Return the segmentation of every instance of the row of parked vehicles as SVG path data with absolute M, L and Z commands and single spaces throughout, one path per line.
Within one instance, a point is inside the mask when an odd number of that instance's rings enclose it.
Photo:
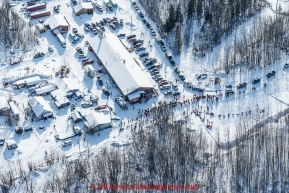
M 245 82 L 241 83 L 240 82 L 237 86 L 237 89 L 245 88 L 248 84 Z M 276 73 L 276 71 L 270 71 L 272 72 L 268 72 L 266 75 L 267 78 L 269 78 L 275 75 Z M 255 78 L 252 82 L 252 84 L 256 84 L 262 81 L 261 80 L 260 78 Z M 231 84 L 229 85 L 224 86 L 226 87 L 226 91 L 232 91 L 232 86 Z M 266 86 L 266 83 L 263 85 Z

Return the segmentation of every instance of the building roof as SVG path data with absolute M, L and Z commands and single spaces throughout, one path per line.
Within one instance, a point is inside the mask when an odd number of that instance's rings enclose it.
M 142 91 L 138 91 L 131 93 L 128 95 L 127 96 L 129 100 L 133 100 L 134 99 L 140 97 L 140 94 L 144 94 L 146 92 Z
M 14 115 L 19 115 L 20 111 L 18 107 L 17 107 L 13 101 L 9 101 L 11 102 L 8 102 L 11 109 Z
M 28 101 L 28 103 L 32 109 L 33 112 L 37 118 L 42 118 L 42 116 L 46 114 L 53 113 L 53 111 L 50 106 L 44 99 L 44 98 L 40 96 L 36 96 L 32 98 Z
M 7 98 L 5 97 L 0 97 L 0 110 L 3 111 L 8 110 L 9 109 L 7 101 Z
M 100 125 L 108 124 L 111 123 L 110 115 L 109 114 L 99 113 L 94 112 L 92 113 L 91 113 L 85 116 L 86 121 L 85 124 L 88 128 L 94 128 Z
M 29 11 L 32 9 L 44 6 L 46 7 L 46 3 L 39 3 L 39 4 L 28 6 L 25 8 Z
M 74 12 L 77 13 L 83 9 L 93 9 L 93 7 L 91 3 L 92 2 L 81 2 L 79 3 L 75 6 L 73 8 Z
M 84 69 L 86 72 L 93 71 L 95 70 L 92 65 L 87 65 L 83 67 L 85 68 Z
M 27 86 L 31 86 L 42 82 L 41 78 L 39 76 L 35 76 L 33 77 L 27 78 L 20 80 L 19 80 L 14 83 L 15 85 L 19 85 L 26 84 Z
M 53 30 L 58 27 L 61 26 L 69 26 L 69 25 L 65 17 L 66 16 L 64 16 L 60 14 L 56 15 L 51 15 L 46 21 L 46 25 L 49 25 L 50 29 Z
M 79 90 L 79 86 L 78 88 L 79 85 L 75 83 L 75 81 L 71 78 L 63 78 L 62 81 L 63 81 L 62 85 L 64 82 L 63 88 L 64 86 L 64 89 L 66 92 Z
M 42 87 L 38 89 L 35 89 L 37 95 L 41 95 L 44 94 L 49 93 L 54 90 L 55 90 L 55 87 L 52 85 L 49 85 Z
M 144 73 L 121 42 L 115 35 L 111 34 L 106 34 L 106 37 L 103 38 L 96 36 L 90 39 L 89 42 L 95 53 L 100 59 L 105 67 L 116 83 L 123 94 L 126 95 L 131 93 L 142 87 L 149 88 L 153 88 L 153 84 L 150 80 Z
M 79 114 L 78 112 L 73 112 L 71 115 L 71 116 L 73 120 L 74 121 L 78 121 L 76 120 L 81 119 L 82 121 L 82 119 Z

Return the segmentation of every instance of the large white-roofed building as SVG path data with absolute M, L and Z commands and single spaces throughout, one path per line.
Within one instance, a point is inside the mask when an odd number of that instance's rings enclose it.
M 141 96 L 151 93 L 156 92 L 151 81 L 150 77 L 146 76 L 145 74 L 124 46 L 116 36 L 111 34 L 107 34 L 106 37 L 99 37 L 97 36 L 89 40 L 89 43 L 93 51 L 96 56 L 102 63 L 104 67 L 117 86 L 120 91 L 131 103 L 139 101 Z M 133 97 L 128 97 L 129 95 L 133 95 Z M 132 94 L 136 92 L 140 94 Z M 138 92 L 142 90 L 144 92 Z

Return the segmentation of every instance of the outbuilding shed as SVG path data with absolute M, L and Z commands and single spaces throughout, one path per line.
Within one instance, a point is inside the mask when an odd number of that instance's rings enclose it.
M 78 123 L 82 121 L 82 119 L 78 112 L 73 112 L 71 115 L 71 117 L 74 123 Z
M 30 16 L 31 19 L 35 19 L 47 16 L 50 16 L 51 15 L 51 11 L 45 11 L 47 10 L 39 12 L 34 13 L 33 12 Z
M 26 86 L 30 87 L 40 83 L 42 82 L 41 78 L 38 76 L 33 76 L 35 77 L 31 77 L 23 79 L 17 81 L 12 85 L 18 88 L 20 88 Z
M 8 102 L 8 103 L 11 109 L 14 119 L 18 120 L 20 117 L 20 110 L 19 109 L 14 102 L 15 101 L 12 101 Z
M 82 14 L 93 14 L 93 7 L 91 3 L 92 2 L 81 2 L 77 4 L 73 9 L 76 16 L 78 16 Z
M 27 11 L 35 11 L 43 9 L 46 9 L 46 3 L 41 3 L 39 4 L 28 6 L 26 8 Z

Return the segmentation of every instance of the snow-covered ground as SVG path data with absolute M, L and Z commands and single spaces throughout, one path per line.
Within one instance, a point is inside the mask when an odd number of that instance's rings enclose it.
M 185 50 L 181 56 L 174 58 L 185 74 L 187 80 L 194 84 L 206 87 L 205 94 L 214 95 L 224 94 L 218 102 L 208 102 L 204 99 L 199 102 L 201 103 L 175 107 L 178 118 L 182 118 L 183 111 L 192 112 L 195 108 L 203 112 L 208 106 L 215 116 L 202 115 L 205 119 L 204 123 L 192 113 L 192 120 L 187 126 L 199 131 L 203 130 L 209 139 L 214 140 L 219 134 L 222 140 L 227 139 L 228 129 L 232 139 L 236 131 L 236 126 L 244 119 L 246 112 L 253 112 L 248 117 L 257 121 L 259 112 L 264 109 L 270 116 L 288 107 L 289 70 L 283 70 L 283 64 L 289 60 L 285 55 L 279 63 L 268 66 L 264 69 L 257 69 L 249 72 L 246 70 L 233 72 L 228 76 L 222 73 L 214 74 L 212 63 L 217 57 L 219 46 L 212 54 L 202 59 L 197 59 L 192 56 L 190 50 Z M 156 82 L 153 86 L 159 91 L 159 96 L 151 99 L 146 103 L 128 105 L 128 110 L 123 110 L 114 102 L 114 98 L 121 93 L 113 86 L 108 87 L 113 96 L 108 99 L 102 93 L 101 88 L 95 78 L 88 77 L 85 73 L 75 49 L 78 45 L 84 48 L 88 58 L 96 59 L 92 52 L 88 52 L 85 41 L 94 37 L 93 33 L 84 31 L 84 22 L 98 22 L 105 17 L 123 19 L 125 27 L 112 30 L 106 26 L 105 33 L 110 34 L 124 33 L 129 34 L 136 34 L 138 38 L 144 39 L 144 44 L 151 57 L 155 57 L 162 66 L 160 73 L 164 79 L 174 82 L 179 79 L 177 75 L 157 43 L 132 6 L 129 0 L 114 0 L 120 7 L 112 12 L 108 12 L 104 9 L 103 14 L 96 9 L 93 15 L 87 15 L 75 16 L 72 9 L 72 5 L 69 0 L 54 0 L 47 1 L 48 9 L 52 11 L 54 5 L 60 4 L 60 14 L 65 15 L 72 27 L 76 27 L 80 33 L 84 34 L 84 38 L 76 44 L 71 44 L 71 39 L 66 35 L 67 48 L 62 48 L 54 36 L 48 31 L 40 35 L 42 40 L 35 50 L 25 53 L 23 62 L 16 65 L 10 66 L 3 61 L 0 67 L 0 77 L 21 77 L 27 73 L 26 68 L 28 67 L 36 73 L 45 75 L 48 81 L 57 85 L 60 80 L 55 75 L 55 71 L 59 69 L 65 59 L 71 69 L 69 76 L 82 92 L 88 94 L 88 90 L 99 97 L 98 105 L 107 104 L 114 109 L 117 117 L 128 124 L 128 120 L 136 119 L 138 110 L 147 109 L 155 105 L 158 101 L 168 100 L 171 98 L 164 95 L 164 91 L 159 90 Z M 73 132 L 68 118 L 71 114 L 71 108 L 57 109 L 50 96 L 44 96 L 45 100 L 49 102 L 57 118 L 44 121 L 26 123 L 33 125 L 34 130 L 21 135 L 13 133 L 15 126 L 11 127 L 5 126 L 5 119 L 1 118 L 1 129 L 5 130 L 5 140 L 14 139 L 19 147 L 15 150 L 9 150 L 4 146 L 0 148 L 0 169 L 5 169 L 9 163 L 15 163 L 17 159 L 25 161 L 35 160 L 44 162 L 45 151 L 58 150 L 67 156 L 78 156 L 80 152 L 84 152 L 88 145 L 93 151 L 106 144 L 115 143 L 116 141 L 125 142 L 131 138 L 131 131 L 127 128 L 122 132 L 118 131 L 120 121 L 114 121 L 112 128 L 103 130 L 93 135 L 85 135 L 73 137 L 71 146 L 61 147 L 61 141 L 55 139 L 55 134 L 64 137 L 69 135 Z M 15 90 L 9 87 L 4 89 L 1 84 L 0 96 L 10 96 L 19 103 L 19 108 L 30 99 L 28 89 Z M 225 85 L 232 84 L 233 90 L 237 91 L 236 86 L 243 82 L 248 82 L 247 89 L 241 89 L 241 95 L 237 92 L 234 96 L 226 97 L 224 93 Z M 180 80 L 179 89 L 181 93 L 180 101 L 192 99 L 194 94 L 200 94 L 185 87 Z M 77 105 L 75 111 L 80 111 L 84 116 L 94 111 L 94 106 L 86 109 L 80 108 L 80 102 L 73 99 L 72 102 Z M 42 52 L 46 53 L 45 58 L 32 59 L 33 53 Z M 198 82 L 195 76 L 207 72 L 208 78 Z M 261 78 L 261 82 L 253 86 L 257 89 L 252 91 L 252 83 L 253 78 Z M 276 70 L 276 76 L 266 79 L 266 73 Z M 111 85 L 108 75 L 103 75 L 104 85 Z M 220 76 L 222 80 L 221 85 L 216 85 L 211 81 Z M 214 123 L 212 129 L 206 129 L 205 124 L 207 120 Z M 140 67 L 150 79 L 150 74 L 139 60 Z M 49 45 L 53 45 L 55 49 L 53 53 L 47 50 Z M 137 53 L 131 53 L 132 57 L 139 61 Z M 96 61 L 92 66 L 96 69 L 101 68 Z M 131 31 L 130 23 L 132 19 L 135 28 Z M 13 8 L 19 10 L 23 6 L 19 4 Z M 103 1 L 99 0 L 97 2 L 105 8 Z M 155 27 L 145 13 L 145 18 Z M 35 25 L 39 19 L 31 22 Z M 124 40 L 125 44 L 129 46 L 128 42 Z M 45 129 L 38 129 L 43 125 Z M 265 82 L 267 86 L 263 87 Z

